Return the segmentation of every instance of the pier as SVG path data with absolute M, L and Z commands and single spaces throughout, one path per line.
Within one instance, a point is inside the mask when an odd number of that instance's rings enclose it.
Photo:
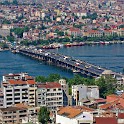
M 101 68 L 103 67 L 96 66 L 94 65 L 81 60 L 78 60 L 74 59 L 71 57 L 60 54 L 47 51 L 41 49 L 31 48 L 21 48 L 19 51 L 19 53 L 41 61 L 45 61 L 45 62 L 53 64 L 59 67 L 60 67 L 70 70 L 75 73 L 76 72 L 77 72 L 83 75 L 90 77 L 98 77 L 107 69 Z

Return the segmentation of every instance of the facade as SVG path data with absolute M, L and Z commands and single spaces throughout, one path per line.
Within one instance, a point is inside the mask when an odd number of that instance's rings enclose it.
M 77 28 L 71 28 L 67 31 L 68 35 L 76 37 L 78 36 L 82 36 L 81 30 Z
M 55 112 L 55 111 L 57 108 L 58 107 L 64 106 L 63 105 L 63 92 L 61 84 L 54 82 L 49 82 L 42 84 L 38 84 L 37 95 L 37 102 L 38 106 L 47 106 L 47 107 L 50 111 Z
M 0 111 L 0 124 L 18 124 L 22 123 L 22 121 L 27 115 L 28 117 L 27 108 L 27 107 L 23 105 L 24 106 L 16 107 L 16 106 L 5 108 L 1 108 Z
M 36 99 L 35 101 L 36 97 L 35 99 L 36 93 L 36 83 L 32 77 L 27 75 L 28 74 L 21 73 L 23 74 L 11 74 L 4 76 L 3 77 L 3 81 L 1 85 L 1 88 L 4 95 L 4 108 L 9 107 L 10 107 L 15 104 L 22 103 L 26 103 L 31 106 L 35 106 L 35 103 Z
M 60 79 L 59 82 L 61 84 L 63 93 L 63 106 L 67 106 L 68 104 L 68 97 L 69 93 L 68 88 L 68 84 L 67 84 L 65 79 Z
M 90 30 L 87 32 L 87 36 L 90 37 L 102 37 L 103 35 L 103 31 L 97 30 Z M 85 33 L 86 35 L 86 32 Z
M 66 107 L 61 108 L 57 111 L 56 116 L 56 124 L 93 124 L 93 110 L 83 106 L 79 106 L 81 107 L 77 106 L 77 107 L 68 106 Z
M 3 108 L 3 104 L 4 96 L 1 88 L 0 91 L 0 108 Z
M 78 85 L 73 85 L 72 88 L 72 95 L 74 99 L 76 105 L 78 105 L 78 102 L 82 100 L 83 99 L 89 98 L 93 98 L 98 99 L 99 97 L 99 90 L 98 86 L 92 86 Z

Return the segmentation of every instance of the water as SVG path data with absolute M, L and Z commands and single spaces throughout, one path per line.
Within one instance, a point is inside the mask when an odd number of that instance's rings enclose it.
M 118 72 L 122 72 L 124 67 L 124 44 L 113 44 L 115 45 L 97 46 L 86 46 L 66 48 L 51 50 L 52 51 L 60 53 L 74 57 L 74 58 L 84 60 L 90 63 L 104 67 L 112 70 Z M 9 51 L 3 51 L 5 52 L 0 52 L 0 80 L 2 79 L 2 75 L 10 73 L 27 72 L 31 75 L 34 76 L 40 75 L 47 76 L 52 73 L 57 73 L 64 77 L 69 77 L 69 78 L 73 77 L 73 76 L 72 72 L 59 68 L 55 66 L 49 65 L 45 63 L 29 58 L 29 57 L 18 54 L 14 54 Z
M 107 68 L 108 69 L 110 69 L 117 72 L 122 72 L 124 67 L 124 44 L 116 44 L 112 45 L 100 45 L 96 46 L 98 45 L 92 46 L 82 46 L 66 48 L 61 49 L 51 50 L 52 51 L 65 54 L 66 55 L 72 56 L 77 59 L 83 60 L 93 64 L 96 65 Z
M 2 80 L 2 76 L 9 73 L 14 73 L 27 72 L 32 76 L 36 76 L 40 75 L 47 76 L 52 73 L 57 73 L 61 75 L 63 77 L 67 77 L 71 78 L 73 76 L 72 72 L 69 71 L 64 69 L 59 68 L 55 66 L 51 65 L 35 60 L 33 60 L 33 59 L 26 56 L 25 56 L 18 54 L 14 54 L 9 51 L 3 51 L 5 52 L 0 52 L 0 81 Z

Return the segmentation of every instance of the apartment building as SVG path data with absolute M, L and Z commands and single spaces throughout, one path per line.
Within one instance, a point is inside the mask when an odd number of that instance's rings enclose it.
M 44 83 L 38 84 L 37 89 L 37 102 L 38 106 L 47 106 L 47 107 L 50 111 L 55 112 L 55 111 L 57 108 L 58 107 L 64 106 L 63 105 L 63 94 L 62 87 L 60 83 L 52 82 L 45 82 L 47 83 L 42 84 Z
M 72 96 L 74 100 L 75 105 L 78 105 L 78 102 L 83 99 L 88 98 L 93 98 L 98 99 L 99 97 L 99 90 L 98 86 L 92 86 L 78 85 L 73 85 L 72 88 Z
M 1 88 L 4 95 L 4 108 L 9 107 L 10 107 L 15 104 L 22 103 L 26 103 L 31 106 L 35 106 L 36 92 L 36 83 L 32 77 L 27 74 L 23 73 L 19 74 L 11 74 L 3 76 L 3 82 L 1 84 Z
M 3 108 L 3 103 L 4 97 L 1 87 L 0 89 L 0 108 Z
M 26 105 L 20 104 L 19 105 L 15 106 L 17 105 L 11 107 L 5 108 L 0 108 L 0 124 L 21 124 L 23 119 L 27 116 L 28 116 L 28 110 Z
M 67 106 L 69 102 L 68 101 L 68 97 L 69 93 L 68 88 L 69 90 L 68 85 L 69 84 L 67 84 L 65 79 L 60 79 L 59 82 L 61 84 L 63 93 L 63 106 Z
M 85 36 L 86 35 L 89 37 L 99 37 L 103 36 L 103 31 L 95 30 L 90 30 L 87 32 L 85 32 Z

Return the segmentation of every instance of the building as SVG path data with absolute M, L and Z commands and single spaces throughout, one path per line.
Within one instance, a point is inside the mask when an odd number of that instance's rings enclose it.
M 95 119 L 95 123 L 93 124 L 120 124 L 118 123 L 117 123 L 117 119 L 114 117 L 98 117 L 96 118 Z
M 92 86 L 78 85 L 73 85 L 72 88 L 72 95 L 74 99 L 76 105 L 78 105 L 78 102 L 82 100 L 82 99 L 89 98 L 93 98 L 98 99 L 99 97 L 99 90 L 98 86 Z
M 68 84 L 67 84 L 65 79 L 60 79 L 59 82 L 61 84 L 63 93 L 63 106 L 67 106 L 68 104 L 68 97 L 69 93 L 68 88 Z
M 102 37 L 103 35 L 103 31 L 99 30 L 90 30 L 87 32 L 85 32 L 85 35 L 89 37 Z
M 0 108 L 3 108 L 3 103 L 4 97 L 1 87 L 0 89 Z
M 81 30 L 78 28 L 71 28 L 67 30 L 68 35 L 75 37 L 80 36 L 82 36 Z
M 15 104 L 22 103 L 26 103 L 31 106 L 35 106 L 36 105 L 35 103 L 36 99 L 35 95 L 36 97 L 36 83 L 32 77 L 25 73 L 20 73 L 22 74 L 11 74 L 3 76 L 3 82 L 1 84 L 1 88 L 4 95 L 4 108 L 13 106 Z
M 0 108 L 0 124 L 18 124 L 22 123 L 22 121 L 27 115 L 28 117 L 28 110 L 27 112 L 28 109 L 26 105 L 20 104 L 19 105 L 5 108 Z
M 72 106 L 65 106 L 67 107 L 62 107 L 57 111 L 56 116 L 56 124 L 93 124 L 93 109 L 88 108 L 83 106 L 74 106 L 76 107 Z
M 47 83 L 42 84 L 44 83 L 38 84 L 37 91 L 37 102 L 38 106 L 47 106 L 47 107 L 50 111 L 55 112 L 55 110 L 59 107 L 63 106 L 63 92 L 62 87 L 60 83 L 52 82 L 45 82 Z
M 116 116 L 120 111 L 120 113 L 124 113 L 124 94 L 120 95 L 120 96 L 112 94 L 110 95 L 108 95 L 106 99 L 107 103 L 100 106 L 99 105 L 99 110 L 100 110 L 104 111 L 102 110 L 107 111 L 111 111 L 115 113 L 116 113 Z

